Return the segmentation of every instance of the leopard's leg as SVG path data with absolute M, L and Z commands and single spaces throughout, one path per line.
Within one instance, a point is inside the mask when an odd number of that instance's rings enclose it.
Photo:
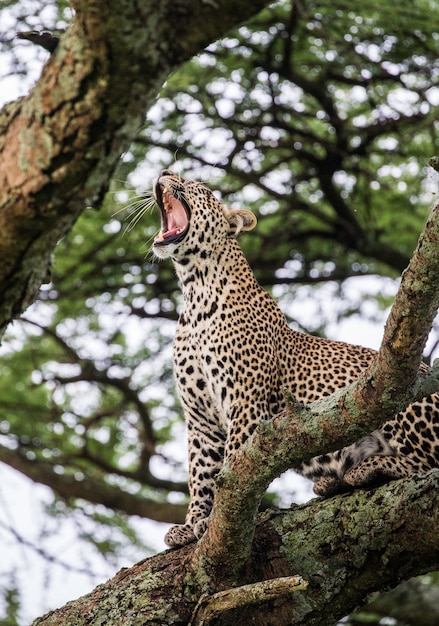
M 194 541 L 202 536 L 207 528 L 208 518 L 213 505 L 215 482 L 215 478 L 223 464 L 224 448 L 224 437 L 220 431 L 212 427 L 209 433 L 204 432 L 195 426 L 193 419 L 188 419 L 189 471 L 189 481 L 190 501 L 184 524 L 172 526 L 166 534 L 164 539 L 167 546 L 172 547 L 181 546 Z
M 302 464 L 298 470 L 301 474 L 314 482 L 313 490 L 317 495 L 327 497 L 343 491 L 344 490 L 342 481 L 340 479 L 343 473 L 343 462 L 341 458 L 342 450 L 317 456 Z
M 358 454 L 356 443 L 350 446 L 330 453 L 319 455 L 302 464 L 298 469 L 301 474 L 314 482 L 313 491 L 317 496 L 327 497 L 353 489 L 343 481 L 343 476 L 347 468 L 352 467 Z
M 169 529 L 165 535 L 164 540 L 165 544 L 170 548 L 179 547 L 191 543 L 197 540 L 190 526 L 186 524 L 178 524 L 173 526 Z
M 258 422 L 258 407 L 263 406 L 266 413 L 266 402 L 256 402 L 250 407 L 241 404 L 233 406 L 227 417 L 228 433 L 224 444 L 218 433 L 214 432 L 214 442 L 201 443 L 201 449 L 203 456 L 203 461 L 198 462 L 203 465 L 204 471 L 190 477 L 191 502 L 184 527 L 189 527 L 195 539 L 199 539 L 206 531 L 209 524 L 209 518 L 213 503 L 215 488 L 215 479 L 225 460 L 232 456 L 239 449 L 254 430 Z M 206 468 L 208 464 L 206 460 L 210 456 L 210 472 Z M 219 439 L 220 449 L 214 447 Z M 181 527 L 174 527 L 179 535 Z M 189 448 L 198 447 L 193 444 Z M 191 458 L 189 467 L 192 467 Z M 208 449 L 208 455 L 204 454 Z
M 351 490 L 351 487 L 346 484 L 343 480 L 335 476 L 323 476 L 315 481 L 313 488 L 314 493 L 319 496 L 324 497 L 328 497 Z
M 377 485 L 408 476 L 420 470 L 420 466 L 409 458 L 397 455 L 372 455 L 345 473 L 343 480 L 352 487 L 364 487 L 370 485 Z
M 313 457 L 310 461 L 303 463 L 299 469 L 302 474 L 314 482 L 314 491 L 317 495 L 326 497 L 352 490 L 353 485 L 344 478 L 352 469 L 357 467 L 372 455 L 393 455 L 394 451 L 385 435 L 381 430 L 377 430 L 352 444 L 334 452 Z
M 227 415 L 228 432 L 226 437 L 211 422 L 209 431 L 200 432 L 198 426 L 193 426 L 195 420 L 187 417 L 190 455 L 189 462 L 190 469 L 189 484 L 191 499 L 186 519 L 185 524 L 172 527 L 165 537 L 166 544 L 171 547 L 190 542 L 200 538 L 207 529 L 209 522 L 209 517 L 213 504 L 216 477 L 223 464 L 224 460 L 234 455 L 253 432 L 260 420 L 261 415 L 268 416 L 268 402 L 261 392 L 262 398 L 258 400 L 253 400 L 251 404 L 234 404 Z

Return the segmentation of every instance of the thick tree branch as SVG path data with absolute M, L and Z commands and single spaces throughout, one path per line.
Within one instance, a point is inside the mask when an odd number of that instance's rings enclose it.
M 287 511 L 265 512 L 257 527 L 251 553 L 241 584 L 300 574 L 310 584 L 306 590 L 257 605 L 247 605 L 224 612 L 215 624 L 226 626 L 251 623 L 255 626 L 278 625 L 327 626 L 364 603 L 369 594 L 385 587 L 393 587 L 403 579 L 439 568 L 439 471 L 433 471 L 430 475 L 397 481 L 372 491 L 360 491 L 326 500 L 317 499 Z M 105 621 L 106 626 L 130 626 L 136 621 L 146 626 L 160 623 L 187 626 L 201 595 L 192 567 L 197 544 L 191 544 L 178 550 L 165 552 L 118 573 L 114 578 L 91 593 L 35 621 L 33 626 L 91 626 Z
M 228 30 L 256 13 L 267 4 L 266 0 L 217 0 L 213 2 L 182 0 L 178 2 L 149 0 L 141 3 L 130 0 L 120 0 L 110 3 L 99 0 L 77 0 L 72 3 L 76 11 L 74 23 L 61 38 L 55 52 L 50 56 L 36 85 L 28 96 L 6 106 L 0 114 L 0 291 L 0 332 L 33 301 L 50 263 L 50 256 L 58 241 L 69 229 L 86 206 L 99 206 L 121 154 L 127 150 L 149 107 L 153 104 L 162 85 L 171 71 Z

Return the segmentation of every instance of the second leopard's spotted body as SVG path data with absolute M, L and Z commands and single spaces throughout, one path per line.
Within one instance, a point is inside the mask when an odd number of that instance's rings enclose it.
M 206 529 L 214 497 L 214 480 L 225 459 L 241 446 L 253 431 L 260 420 L 272 417 L 286 407 L 282 389 L 286 388 L 300 401 L 308 404 L 355 380 L 371 361 L 375 351 L 361 347 L 314 337 L 290 329 L 282 313 L 269 294 L 259 286 L 235 238 L 239 231 L 251 230 L 257 221 L 249 210 L 228 210 L 203 183 L 183 179 L 170 171 L 162 171 L 155 188 L 155 196 L 161 211 L 162 227 L 152 249 L 158 258 L 172 258 L 182 287 L 184 302 L 174 341 L 174 370 L 188 428 L 190 502 L 185 524 L 172 527 L 165 538 L 169 546 L 183 545 L 200 537 Z M 314 491 L 320 495 L 327 495 L 358 486 L 376 483 L 439 467 L 439 397 L 434 395 L 413 404 L 368 436 L 342 450 L 315 458 L 295 469 L 315 482 Z

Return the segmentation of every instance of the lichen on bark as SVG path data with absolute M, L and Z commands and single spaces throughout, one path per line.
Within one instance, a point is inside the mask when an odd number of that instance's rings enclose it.
M 361 490 L 326 500 L 315 499 L 306 504 L 286 510 L 267 511 L 259 517 L 250 556 L 242 574 L 242 584 L 263 580 L 300 575 L 308 582 L 308 589 L 253 605 L 242 603 L 215 617 L 215 625 L 234 626 L 238 623 L 249 623 L 260 626 L 274 623 L 278 626 L 327 626 L 362 604 L 372 592 L 395 585 L 404 579 L 439 567 L 439 470 L 433 470 L 430 474 L 397 481 L 373 490 Z M 87 595 L 36 620 L 32 626 L 96 626 L 104 623 L 108 626 L 131 626 L 136 623 L 186 626 L 192 618 L 200 597 L 200 589 L 193 584 L 193 558 L 198 545 L 192 544 L 182 548 L 157 555 L 119 573 L 111 580 Z

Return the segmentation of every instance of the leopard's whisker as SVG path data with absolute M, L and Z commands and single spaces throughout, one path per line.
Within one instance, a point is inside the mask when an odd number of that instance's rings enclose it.
M 124 212 L 126 213 L 128 222 L 124 230 L 124 234 L 134 229 L 138 224 L 144 215 L 154 207 L 156 206 L 156 201 L 151 191 L 147 191 L 132 198 L 131 202 L 122 206 L 113 212 L 113 216 L 116 216 Z

